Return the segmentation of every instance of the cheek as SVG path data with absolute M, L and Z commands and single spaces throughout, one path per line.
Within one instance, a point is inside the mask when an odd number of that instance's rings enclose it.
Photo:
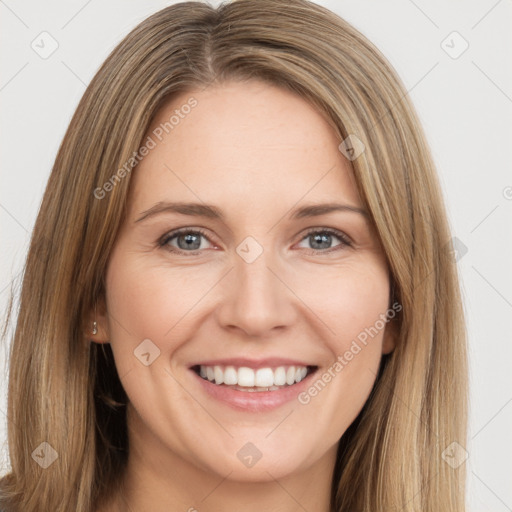
M 119 374 L 124 375 L 129 373 L 138 375 L 144 366 L 144 360 L 137 359 L 138 355 L 150 353 L 146 358 L 157 363 L 151 366 L 157 367 L 173 353 L 181 341 L 190 335 L 184 331 L 188 319 L 187 315 L 200 298 L 208 289 L 205 283 L 193 278 L 181 269 L 162 268 L 154 265 L 148 265 L 143 256 L 126 257 L 120 247 L 113 253 L 106 277 L 107 303 L 109 336 Z
M 385 317 L 389 303 L 389 285 L 387 269 L 383 264 L 363 262 L 356 264 L 347 265 L 334 272 L 330 269 L 329 275 L 317 276 L 315 287 L 304 288 L 301 292 L 326 327 L 323 341 L 330 355 L 330 359 L 314 378 L 310 386 L 299 398 L 300 403 L 310 408 L 317 422 L 321 421 L 325 429 L 330 431 L 333 439 L 337 438 L 350 424 L 361 410 L 369 395 L 377 375 L 382 353 L 382 342 L 387 323 Z
M 292 286 L 297 290 L 297 294 L 305 304 L 314 312 L 325 327 L 326 339 L 331 349 L 338 354 L 343 352 L 350 346 L 350 341 L 358 337 L 364 339 L 366 330 L 371 329 L 376 325 L 381 335 L 383 330 L 381 315 L 386 313 L 389 303 L 389 284 L 387 268 L 380 258 L 371 255 L 359 260 L 349 261 L 335 267 L 318 268 L 314 273 L 309 272 L 310 279 L 305 280 L 301 271 L 296 272 Z
M 194 273 L 192 269 L 178 268 L 162 265 L 148 264 L 144 257 L 122 258 L 113 256 L 107 275 L 107 302 L 110 319 L 110 327 L 114 333 L 119 333 L 121 338 L 125 338 L 127 333 L 139 338 L 154 338 L 160 340 L 174 337 L 170 334 L 180 328 L 180 323 L 201 297 L 205 295 L 211 287 L 206 276 Z

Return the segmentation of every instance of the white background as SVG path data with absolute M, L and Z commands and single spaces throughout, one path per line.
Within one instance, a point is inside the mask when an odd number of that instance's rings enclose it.
M 452 1 L 402 0 L 378 1 L 318 0 L 354 25 L 380 48 L 401 76 L 420 115 L 437 165 L 454 234 L 468 250 L 458 262 L 462 283 L 469 334 L 471 365 L 471 419 L 468 445 L 469 465 L 468 511 L 512 512 L 512 371 L 512 274 L 510 265 L 512 258 L 511 214 L 512 210 L 512 135 L 511 0 Z M 59 144 L 85 87 L 113 47 L 140 21 L 170 3 L 158 0 L 138 1 L 61 0 L 48 2 L 0 0 L 1 77 L 0 92 L 2 121 L 0 139 L 2 154 L 0 201 L 0 307 L 3 315 L 11 287 L 19 285 L 19 278 L 37 211 Z M 0 346 L 0 448 L 6 439 L 6 345 Z M 44 60 L 30 46 L 46 30 L 58 43 L 58 50 Z M 457 58 L 451 58 L 465 46 L 464 39 L 470 46 Z M 0 460 L 5 468 L 5 444 Z

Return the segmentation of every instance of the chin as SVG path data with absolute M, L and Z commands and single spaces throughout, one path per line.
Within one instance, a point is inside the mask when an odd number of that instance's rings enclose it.
M 285 477 L 292 474 L 301 472 L 315 462 L 303 446 L 287 445 L 285 450 L 282 442 L 270 443 L 261 442 L 258 445 L 248 442 L 246 443 L 236 443 L 235 456 L 225 457 L 226 453 L 217 455 L 213 454 L 212 460 L 208 461 L 206 465 L 214 472 L 232 481 L 245 482 L 266 482 Z

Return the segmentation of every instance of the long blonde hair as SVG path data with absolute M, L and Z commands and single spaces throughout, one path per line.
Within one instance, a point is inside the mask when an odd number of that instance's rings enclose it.
M 456 266 L 450 250 L 450 233 L 439 184 L 423 132 L 401 82 L 380 52 L 352 26 L 325 8 L 303 0 L 239 0 L 216 7 L 197 2 L 178 3 L 155 13 L 131 31 L 109 56 L 87 88 L 59 149 L 34 229 L 25 268 L 16 327 L 11 346 L 8 394 L 8 443 L 12 470 L 0 482 L 0 507 L 9 511 L 90 512 L 117 487 L 127 456 L 125 397 L 109 348 L 88 341 L 90 312 L 105 292 L 105 268 L 126 209 L 131 171 L 101 199 L 93 192 L 106 183 L 138 150 L 157 110 L 174 95 L 224 81 L 258 79 L 294 91 L 319 109 L 342 139 L 355 136 L 366 146 L 363 154 L 352 162 L 357 187 L 379 236 L 387 258 L 395 300 L 401 304 L 396 350 L 384 357 L 375 386 L 363 410 L 340 441 L 332 488 L 332 511 L 369 511 L 462 512 L 464 508 L 465 467 L 452 468 L 441 455 L 451 442 L 466 443 L 467 391 L 466 334 Z M 45 441 L 58 457 L 46 470 L 34 461 L 33 452 Z

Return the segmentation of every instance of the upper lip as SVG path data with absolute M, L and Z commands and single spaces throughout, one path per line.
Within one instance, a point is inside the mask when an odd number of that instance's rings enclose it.
M 302 366 L 306 367 L 315 366 L 302 361 L 286 358 L 279 358 L 279 357 L 260 359 L 252 359 L 241 357 L 237 358 L 227 358 L 211 360 L 204 360 L 191 365 L 191 368 L 198 366 L 223 366 L 246 367 L 256 369 L 267 367 L 294 366 Z

